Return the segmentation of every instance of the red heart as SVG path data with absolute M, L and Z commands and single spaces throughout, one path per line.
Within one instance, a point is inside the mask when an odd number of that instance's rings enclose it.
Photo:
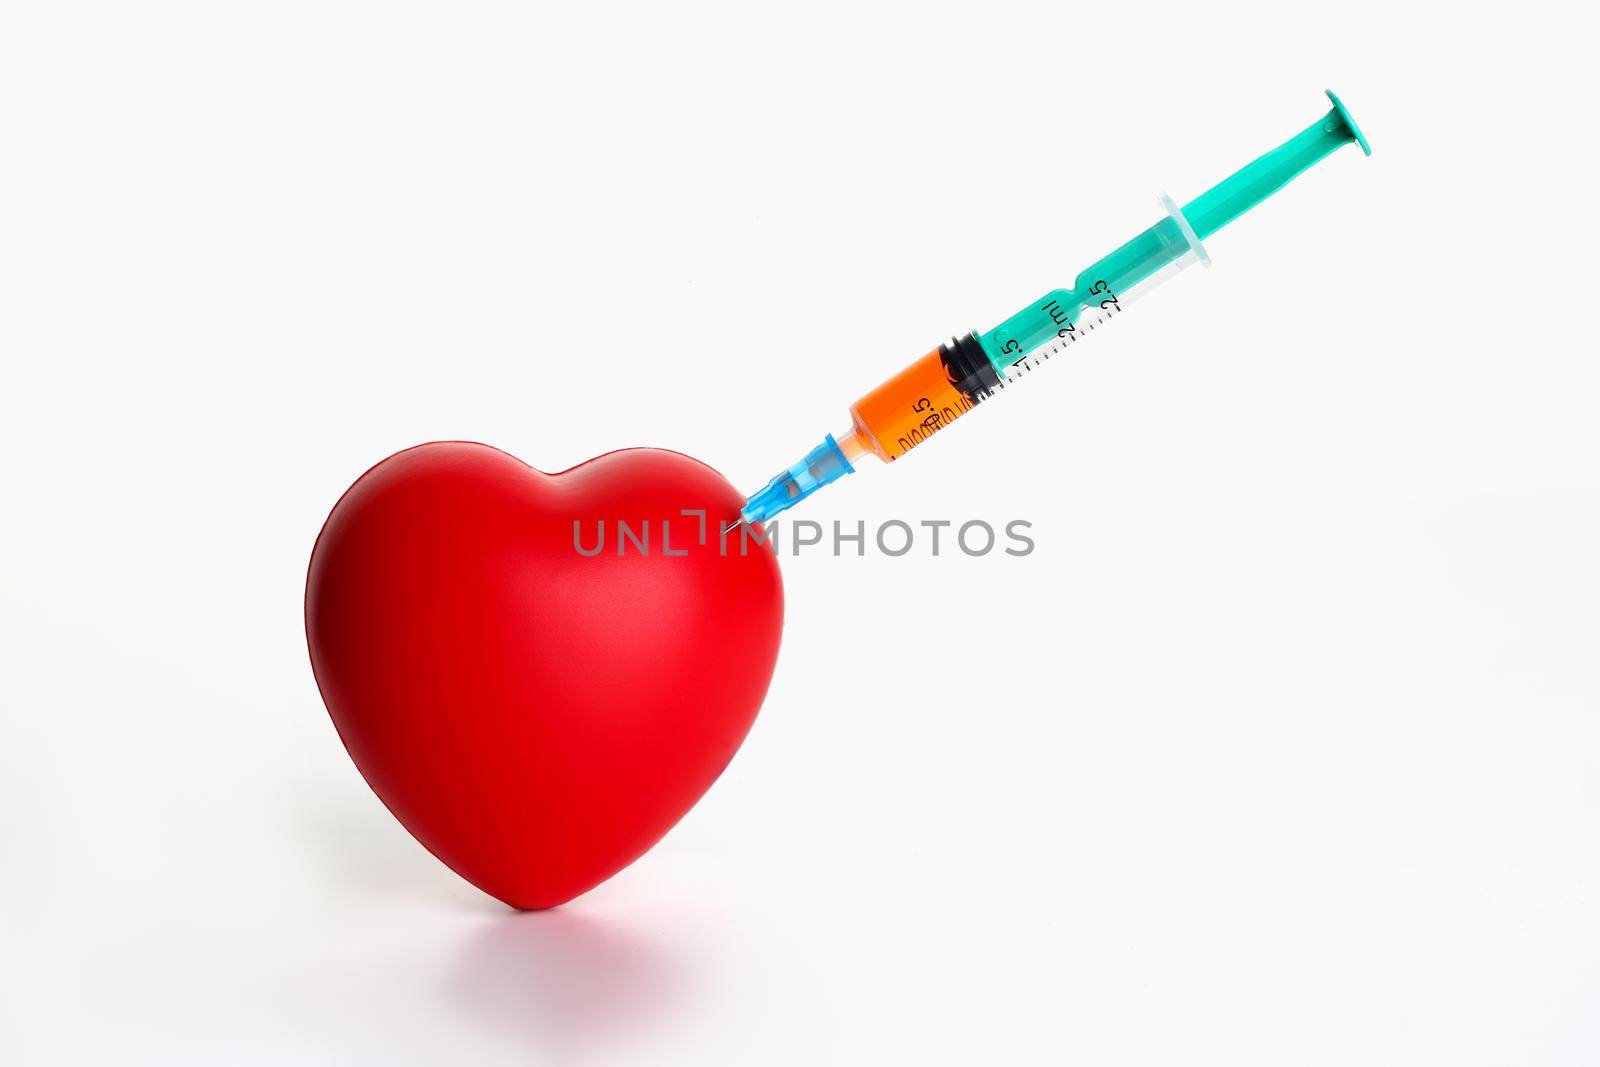
M 455 442 L 424 444 L 389 457 L 362 476 L 333 508 L 312 553 L 306 595 L 306 624 L 313 671 L 335 727 L 362 775 L 393 814 L 432 853 L 471 883 L 516 908 L 552 908 L 599 884 L 645 852 L 685 814 L 728 764 L 754 720 L 774 669 L 782 623 L 782 584 L 773 551 L 732 531 L 724 549 L 719 534 L 739 513 L 742 496 L 715 471 L 681 454 L 647 448 L 613 452 L 559 474 L 545 474 L 487 445 Z M 604 550 L 587 556 L 603 532 Z

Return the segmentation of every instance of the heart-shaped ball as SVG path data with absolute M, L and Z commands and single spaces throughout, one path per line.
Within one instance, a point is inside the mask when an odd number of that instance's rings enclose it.
M 422 445 L 389 457 L 362 476 L 334 507 L 313 549 L 306 593 L 306 626 L 312 665 L 326 707 L 355 765 L 385 805 L 424 846 L 462 877 L 515 908 L 558 906 L 597 885 L 643 854 L 689 810 L 733 757 L 758 712 L 775 664 L 782 626 L 782 584 L 773 550 L 734 528 L 743 497 L 714 470 L 681 454 L 646 448 L 609 453 L 560 474 L 545 474 L 486 444 L 447 442 Z

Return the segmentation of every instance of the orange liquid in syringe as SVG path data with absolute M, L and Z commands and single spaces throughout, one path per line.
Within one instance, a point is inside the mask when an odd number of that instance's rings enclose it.
M 976 400 L 953 384 L 947 371 L 941 350 L 935 349 L 860 399 L 850 408 L 856 434 L 881 460 L 892 461 L 922 442 L 976 405 Z

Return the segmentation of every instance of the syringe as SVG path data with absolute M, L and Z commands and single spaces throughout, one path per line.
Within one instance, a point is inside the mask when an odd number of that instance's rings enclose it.
M 1369 156 L 1370 146 L 1337 96 L 1328 90 L 1333 108 L 1315 123 L 1180 208 L 1163 195 L 1167 216 L 1081 272 L 1070 289 L 1055 289 L 989 331 L 951 339 L 858 400 L 850 409 L 851 427 L 836 439 L 833 435 L 750 497 L 742 509 L 743 522 L 766 521 L 854 469 L 853 462 L 868 454 L 890 463 L 1043 361 L 1082 340 L 1145 292 L 1193 262 L 1210 263 L 1201 242 L 1344 144 L 1354 142 Z

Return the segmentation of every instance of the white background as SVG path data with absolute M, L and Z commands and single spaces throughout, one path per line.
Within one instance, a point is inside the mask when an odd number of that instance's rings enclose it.
M 0 1063 L 397 1064 L 1023 1063 L 1284 1065 L 1591 1064 L 1600 1058 L 1600 560 L 1600 371 L 1594 338 L 1592 38 L 1553 4 L 695 5 L 19 3 L 0 24 Z M 787 635 L 769 698 L 743 752 L 698 808 L 653 852 L 602 888 L 551 914 L 512 914 L 434 862 L 385 812 L 347 761 L 312 685 L 300 620 L 305 562 L 323 516 L 348 483 L 384 454 L 425 439 L 480 438 L 551 471 L 627 444 L 663 445 L 703 458 L 749 490 L 844 422 L 848 402 L 949 333 L 988 327 L 1157 218 L 1156 191 L 1184 200 L 1320 116 L 1336 88 L 1375 144 L 1370 161 L 1348 147 L 1208 243 L 1216 266 L 1164 286 L 1109 331 L 890 469 L 875 465 L 807 503 L 803 518 L 1032 520 L 1038 549 L 1030 558 L 786 556 Z

